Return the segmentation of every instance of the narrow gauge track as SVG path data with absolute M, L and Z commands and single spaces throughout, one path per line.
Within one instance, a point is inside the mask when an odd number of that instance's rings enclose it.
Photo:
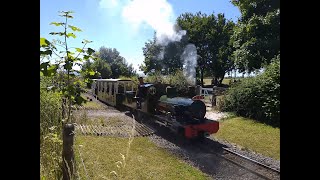
M 224 147 L 221 148 L 220 151 L 214 150 L 209 147 L 206 143 L 202 143 L 198 145 L 198 148 L 205 152 L 213 154 L 220 158 L 221 158 L 255 175 L 260 178 L 270 180 L 280 179 L 280 171 L 276 169 L 270 167 L 252 159 L 242 155 L 238 153 Z

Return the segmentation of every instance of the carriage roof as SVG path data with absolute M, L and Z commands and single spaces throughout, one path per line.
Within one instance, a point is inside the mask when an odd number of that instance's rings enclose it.
M 127 81 L 128 82 L 133 80 L 118 79 L 93 79 L 91 80 L 98 81 L 111 82 L 120 82 Z

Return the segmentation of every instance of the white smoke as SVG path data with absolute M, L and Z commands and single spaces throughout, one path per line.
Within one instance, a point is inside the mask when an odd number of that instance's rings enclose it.
M 157 43 L 161 45 L 166 46 L 169 42 L 180 41 L 182 36 L 186 34 L 186 30 L 176 31 L 175 32 L 174 25 L 175 18 L 172 7 L 166 0 L 133 0 L 126 4 L 122 11 L 122 17 L 134 26 L 132 27 L 138 28 L 144 24 L 148 25 L 156 31 L 156 35 Z
M 193 85 L 196 85 L 196 75 L 197 57 L 197 53 L 196 46 L 193 44 L 189 44 L 185 47 L 184 51 L 181 56 L 181 60 L 183 61 L 183 70 L 184 76 L 186 76 L 189 83 Z
M 158 59 L 164 59 L 164 47 L 168 45 L 171 42 L 179 42 L 186 33 L 186 30 L 180 30 L 175 24 L 175 16 L 171 4 L 168 3 L 167 0 L 100 0 L 100 6 L 104 8 L 115 9 L 120 7 L 122 12 L 122 16 L 126 22 L 130 24 L 133 30 L 137 30 L 144 26 L 149 26 L 156 31 L 156 43 L 162 46 L 162 49 L 158 55 Z M 181 62 L 183 62 L 184 74 L 187 78 L 189 82 L 195 85 L 196 83 L 196 71 L 195 67 L 197 66 L 197 53 L 195 45 L 189 43 L 185 48 L 183 53 L 181 56 Z

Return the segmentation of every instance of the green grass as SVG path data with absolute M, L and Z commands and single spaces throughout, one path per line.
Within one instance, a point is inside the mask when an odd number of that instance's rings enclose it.
M 217 134 L 213 135 L 215 138 L 225 140 L 229 142 L 234 143 L 245 149 L 249 149 L 255 152 L 280 160 L 280 129 L 269 126 L 255 121 L 250 119 L 239 117 L 232 117 L 222 121 L 220 124 L 220 128 Z
M 75 146 L 76 158 L 79 165 L 78 169 L 81 179 L 114 179 L 184 179 L 211 179 L 207 175 L 187 164 L 181 161 L 164 150 L 156 146 L 145 137 L 134 138 L 131 144 L 129 153 L 127 155 L 126 151 L 128 146 L 128 138 L 122 138 L 101 137 L 85 136 L 78 136 L 76 139 Z M 79 149 L 81 154 L 81 159 L 79 155 Z M 82 158 L 85 166 L 82 165 Z M 86 168 L 87 174 L 85 171 Z M 117 178 L 115 175 L 116 172 Z
M 98 102 L 92 101 L 87 101 L 87 102 L 83 104 L 83 108 L 85 109 L 92 110 L 100 110 L 105 109 L 103 105 L 99 104 Z

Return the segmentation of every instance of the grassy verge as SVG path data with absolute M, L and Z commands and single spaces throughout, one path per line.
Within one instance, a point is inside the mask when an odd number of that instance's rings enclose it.
M 230 118 L 223 120 L 220 125 L 220 129 L 217 134 L 213 136 L 218 139 L 225 140 L 231 143 L 234 143 L 245 149 L 249 149 L 258 153 L 280 160 L 280 129 L 276 128 L 257 122 L 253 120 L 241 117 L 230 117 Z
M 164 150 L 157 147 L 146 138 L 144 137 L 135 138 L 131 144 L 129 153 L 126 152 L 128 145 L 128 139 L 124 138 L 98 137 L 88 136 L 79 136 L 76 138 L 75 149 L 76 155 L 79 166 L 78 169 L 81 179 L 114 179 L 112 178 L 121 179 L 208 179 L 210 178 L 200 171 L 174 157 Z M 85 162 L 83 167 L 81 159 Z M 80 159 L 79 149 L 82 157 Z
M 81 94 L 82 98 L 86 99 L 88 101 L 84 103 L 83 102 L 82 107 L 83 109 L 92 110 L 101 110 L 105 109 L 103 105 L 97 102 L 93 99 L 92 100 L 92 101 L 89 100 L 85 94 Z M 95 97 L 90 97 L 93 98 Z
M 87 101 L 87 102 L 83 104 L 83 108 L 89 110 L 101 110 L 106 108 L 102 107 L 104 106 L 96 102 L 92 101 Z

